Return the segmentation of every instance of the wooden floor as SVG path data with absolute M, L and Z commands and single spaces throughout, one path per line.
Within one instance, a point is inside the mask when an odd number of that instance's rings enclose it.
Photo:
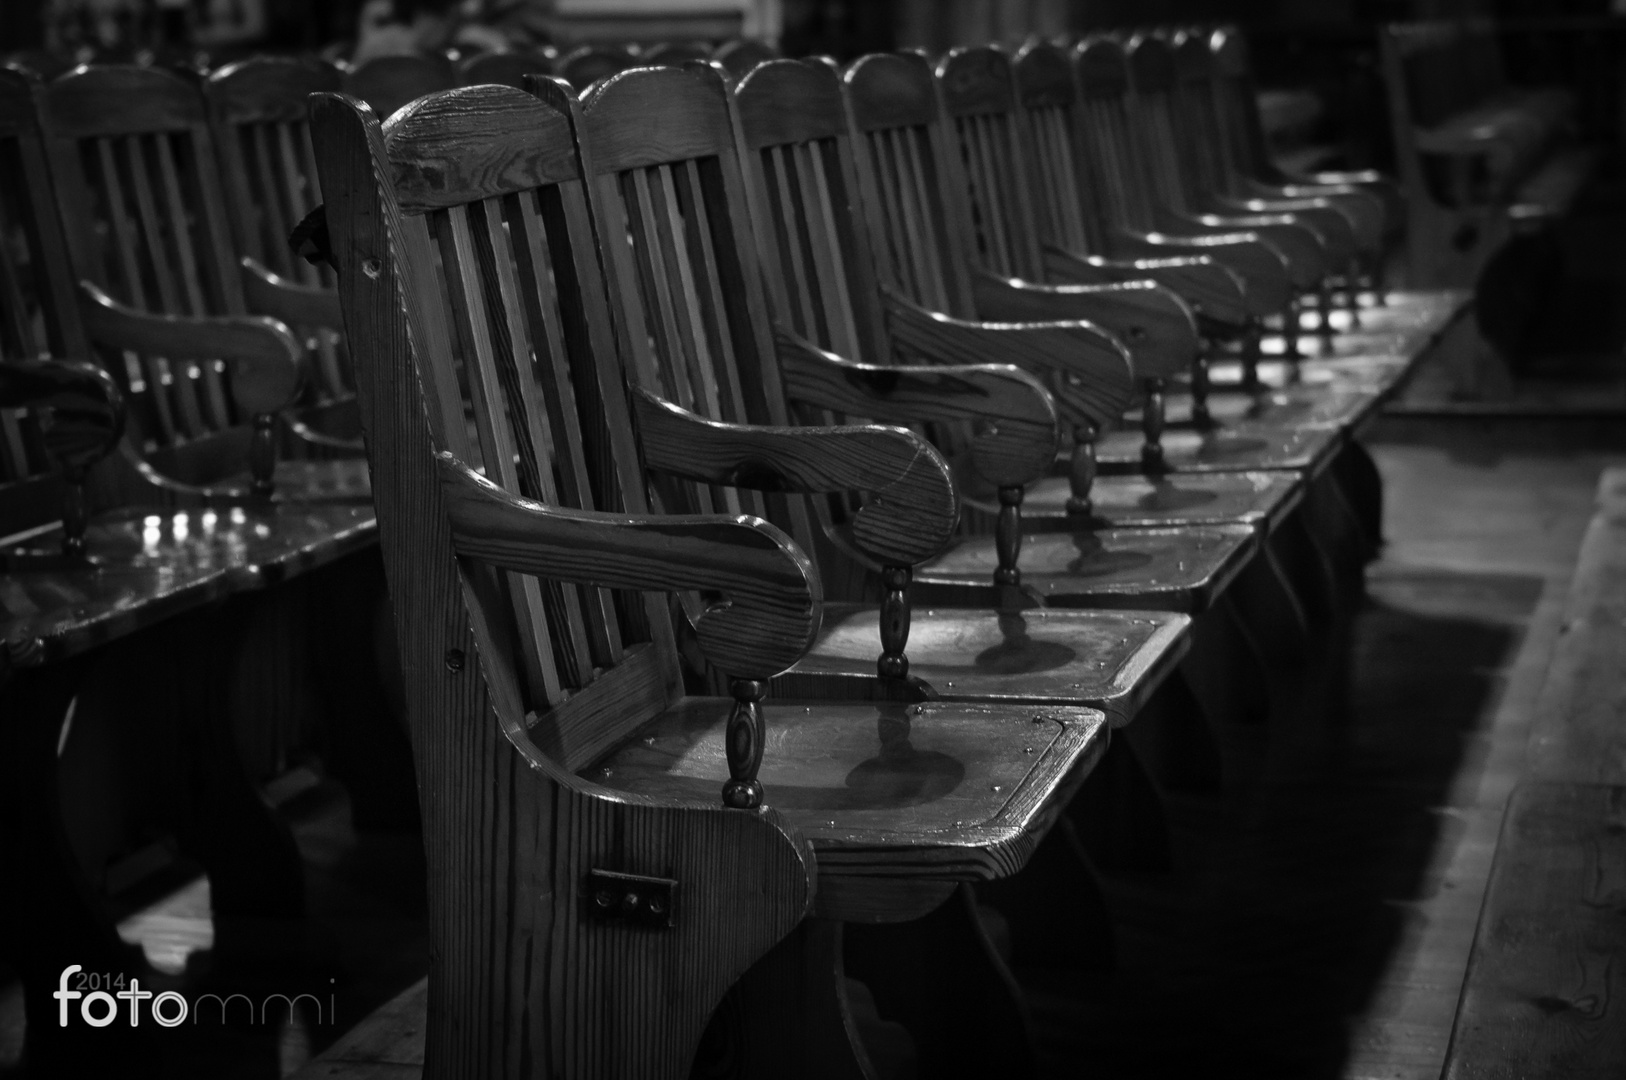
M 1321 674 L 1318 687 L 1281 687 L 1282 701 L 1317 700 L 1268 728 L 1233 730 L 1226 746 L 1232 793 L 1177 802 L 1178 870 L 1174 876 L 1109 879 L 1124 951 L 1118 972 L 1084 977 L 1025 973 L 1054 1076 L 1129 1077 L 1183 1074 L 1371 1078 L 1438 1078 L 1505 798 L 1520 770 L 1531 709 L 1555 635 L 1567 578 L 1589 516 L 1598 470 L 1626 454 L 1561 448 L 1552 428 L 1473 435 L 1474 424 L 1408 424 L 1374 448 L 1388 488 L 1388 548 L 1370 573 L 1369 601 L 1354 623 L 1348 672 Z M 295 802 L 320 930 L 303 942 L 265 936 L 267 955 L 299 953 L 297 987 L 260 974 L 247 991 L 331 990 L 338 1016 L 198 1035 L 175 1047 L 174 1076 L 266 1078 L 287 1074 L 421 974 L 425 963 L 420 864 L 409 836 L 356 834 L 339 793 L 320 787 Z M 194 881 L 128 920 L 125 931 L 172 965 L 191 963 L 192 977 L 225 994 L 226 973 L 211 978 L 206 886 Z M 15 1071 L 22 1027 L 18 994 L 0 972 L 0 1076 Z

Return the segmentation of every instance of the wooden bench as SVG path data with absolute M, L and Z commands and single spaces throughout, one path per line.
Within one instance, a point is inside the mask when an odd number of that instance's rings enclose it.
M 1522 89 L 1509 86 L 1503 77 L 1495 24 L 1475 20 L 1390 25 L 1379 32 L 1394 151 L 1407 196 L 1409 272 L 1412 285 L 1473 286 L 1489 259 L 1516 233 L 1531 231 L 1566 215 L 1594 169 L 1596 151 L 1570 144 L 1568 135 L 1574 103 L 1563 91 L 1551 88 Z
M 1626 1073 L 1626 1028 L 1619 1005 L 1626 997 L 1626 908 L 1626 683 L 1620 660 L 1626 653 L 1626 468 L 1606 469 L 1600 484 L 1598 510 L 1583 541 L 1558 642 L 1537 707 L 1523 780 L 1507 808 L 1452 1035 L 1445 1075 L 1450 1080 L 1511 1076 L 1616 1077 Z

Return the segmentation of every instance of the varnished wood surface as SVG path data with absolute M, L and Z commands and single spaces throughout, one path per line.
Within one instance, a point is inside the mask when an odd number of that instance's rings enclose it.
M 342 90 L 367 102 L 382 120 L 387 119 L 400 108 L 421 96 L 457 85 L 457 78 L 450 62 L 442 56 L 378 56 L 364 62 L 345 74 Z
M 1300 478 L 1289 472 L 1238 472 L 1172 474 L 1160 477 L 1110 476 L 1097 478 L 1091 489 L 1094 518 L 1115 528 L 1158 526 L 1243 524 L 1261 528 L 1268 534 L 1298 503 L 1302 495 Z M 1031 531 L 1069 528 L 1067 501 L 1071 496 L 1071 485 L 1066 477 L 1049 477 L 1028 487 L 1022 508 L 1025 525 Z
M 959 880 L 1003 876 L 1017 869 L 1037 842 L 1036 825 L 1048 824 L 1054 789 L 1084 776 L 1105 749 L 1108 729 L 1103 713 L 1091 709 L 1037 704 L 1026 710 L 938 701 L 912 705 L 769 704 L 764 710 L 768 733 L 762 778 L 770 804 L 812 840 L 822 875 L 860 873 Z M 722 731 L 731 703 L 725 699 L 687 698 L 640 730 L 638 737 L 583 776 L 615 790 L 674 799 L 707 798 L 727 775 Z
M 375 541 L 372 509 L 363 505 L 278 504 L 158 513 L 135 511 L 93 521 L 86 535 L 93 562 L 85 570 L 0 575 L 0 631 L 10 663 L 21 666 L 38 665 L 73 655 L 181 612 L 244 589 L 260 587 L 319 565 Z M 29 547 L 53 551 L 60 540 L 52 533 L 31 540 Z
M 211 72 L 207 81 L 209 102 L 218 110 L 218 119 L 228 124 L 283 122 L 303 123 L 305 118 L 305 96 L 313 92 L 339 90 L 343 74 L 333 65 L 313 59 L 263 55 L 231 63 Z
M 1055 606 L 1177 611 L 1195 615 L 1205 611 L 1253 555 L 1258 534 L 1250 525 L 1192 526 L 1173 528 L 1098 529 L 1078 532 L 1042 532 L 1024 537 L 1021 557 L 1022 585 Z M 917 583 L 983 584 L 991 580 L 999 559 L 991 538 L 976 537 L 965 540 L 916 571 Z
M 922 607 L 913 612 L 909 650 L 911 673 L 941 699 L 989 702 L 1086 705 L 1104 710 L 1116 726 L 1128 722 L 1184 652 L 1189 618 L 1174 613 L 1101 611 L 1084 613 L 1040 609 L 997 611 Z M 811 651 L 791 672 L 872 674 L 879 647 L 879 630 L 872 608 L 829 603 L 821 633 Z
M 1626 997 L 1626 921 L 1620 909 L 1626 898 L 1626 787 L 1596 784 L 1526 782 L 1509 801 L 1445 1069 L 1445 1080 L 1510 1080 L 1522 1077 L 1559 1077 L 1594 1080 L 1620 1076 L 1626 1068 L 1626 1024 L 1619 1015 Z

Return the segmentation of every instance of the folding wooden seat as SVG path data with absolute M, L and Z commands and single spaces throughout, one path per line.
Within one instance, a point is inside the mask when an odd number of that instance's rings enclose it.
M 344 75 L 343 88 L 345 92 L 365 100 L 383 117 L 387 117 L 404 105 L 420 96 L 458 85 L 458 77 L 451 60 L 442 54 L 382 56 L 367 60 L 351 68 Z
M 639 60 L 627 48 L 620 46 L 588 46 L 584 45 L 564 54 L 556 64 L 555 73 L 567 81 L 579 91 L 600 79 L 637 66 Z
M 553 61 L 539 51 L 529 50 L 504 50 L 478 54 L 465 59 L 457 65 L 460 85 L 498 84 L 523 89 L 524 78 L 529 75 L 547 75 L 553 72 Z
M 357 456 L 361 448 L 347 358 L 343 351 L 342 322 L 331 273 L 296 256 L 290 239 L 295 229 L 321 202 L 309 140 L 306 99 L 310 93 L 338 90 L 343 77 L 339 69 L 319 59 L 261 56 L 233 63 L 211 73 L 202 83 L 214 144 L 219 157 L 221 189 L 241 267 L 244 302 L 248 311 L 282 320 L 302 336 L 307 348 L 306 385 L 303 406 L 285 419 L 293 439 L 284 446 L 300 451 L 297 456 Z
M 296 915 L 304 903 L 297 851 L 252 788 L 219 709 L 219 681 L 242 671 L 243 611 L 218 622 L 211 609 L 230 598 L 328 563 L 372 542 L 372 510 L 355 502 L 300 504 L 243 499 L 232 505 L 176 505 L 185 486 L 155 475 L 123 418 L 145 421 L 150 378 L 188 378 L 187 365 L 209 361 L 229 412 L 269 414 L 293 397 L 301 350 L 286 329 L 268 319 L 231 316 L 196 319 L 109 308 L 76 288 L 37 116 L 38 80 L 9 68 L 0 73 L 0 439 L 7 475 L 0 488 L 0 704 L 0 857 L 12 871 L 0 899 L 6 929 L 0 951 L 23 978 L 31 1063 L 69 1075 L 89 1074 L 83 1054 L 133 1075 L 153 1063 L 150 1045 L 115 1036 L 99 1041 L 57 1026 L 51 994 L 68 964 L 146 978 L 144 962 L 120 943 L 64 836 L 58 762 L 69 704 L 90 688 L 119 697 L 122 720 L 170 752 L 165 769 L 184 759 L 203 767 L 177 779 L 170 794 L 191 829 L 183 842 L 210 870 L 217 915 Z M 172 444 L 159 459 L 181 475 L 204 475 L 222 460 L 242 463 L 246 431 Z M 129 365 L 108 376 L 97 349 Z
M 332 302 L 321 290 L 282 282 L 238 264 L 229 225 L 208 111 L 198 83 L 159 69 L 127 67 L 79 68 L 47 85 L 38 97 L 41 120 L 74 274 L 82 280 L 83 316 L 90 329 L 163 326 L 172 331 L 143 357 L 118 361 L 114 372 L 131 399 L 132 434 L 143 455 L 142 475 L 177 498 L 332 497 L 365 500 L 368 492 L 364 460 L 277 460 L 279 418 L 270 408 L 249 415 L 230 399 L 282 364 L 281 343 L 295 341 L 281 322 L 253 323 L 254 337 L 246 337 L 248 296 L 284 302 L 286 314 L 332 321 Z M 259 368 L 229 373 L 210 350 L 252 349 L 261 340 L 276 340 L 276 350 L 258 349 Z M 299 367 L 321 366 L 321 349 Z M 343 380 L 337 370 L 309 381 Z M 238 478 L 246 463 L 251 478 Z
M 736 38 L 718 46 L 711 58 L 722 65 L 733 80 L 739 80 L 760 63 L 779 58 L 781 54 L 776 48 L 761 40 L 746 38 Z
M 731 146 L 720 84 L 699 104 L 677 90 L 701 85 L 681 69 L 656 69 L 662 102 L 634 98 L 617 116 L 621 138 L 590 139 L 608 172 L 585 176 L 573 148 L 568 93 L 552 104 L 501 87 L 475 86 L 422 100 L 392 120 L 386 135 L 358 104 L 329 97 L 313 106 L 314 131 L 342 297 L 354 339 L 360 401 L 377 472 L 381 538 L 397 620 L 424 811 L 432 943 L 426 1071 L 439 1075 L 661 1077 L 725 1067 L 742 1075 L 864 1075 L 840 979 L 842 922 L 949 919 L 976 934 L 961 883 L 1015 873 L 1106 746 L 1102 714 L 1063 706 L 760 700 L 765 682 L 801 657 L 820 629 L 819 573 L 787 534 L 744 510 L 761 504 L 743 491 L 719 513 L 651 514 L 642 462 L 683 471 L 716 448 L 718 433 L 736 440 L 738 474 L 781 490 L 869 488 L 870 525 L 902 545 L 933 545 L 953 524 L 947 467 L 916 435 L 874 426 L 782 431 L 725 426 L 669 415 L 696 438 L 687 446 L 662 438 L 647 408 L 630 417 L 601 264 L 623 241 L 598 242 L 587 208 L 588 188 L 638 190 L 645 206 L 678 190 L 636 170 L 652 146 L 701 156 L 677 172 L 695 198 L 668 239 L 711 233 L 725 279 L 686 278 L 700 290 L 749 287 L 727 260 L 728 215 L 698 177 L 717 183 Z M 922 1045 L 923 1072 L 1010 1052 L 973 1018 L 982 1000 L 964 992 L 976 941 L 941 934 L 911 962 L 893 965 L 918 1000 L 961 1022 L 943 1043 Z M 724 679 L 728 696 L 685 694 L 671 592 L 706 663 Z M 585 111 L 606 118 L 634 79 L 600 83 Z M 718 308 L 690 300 L 682 308 L 695 318 Z M 709 1052 L 695 1056 L 710 1017 Z M 746 317 L 743 291 L 729 310 Z

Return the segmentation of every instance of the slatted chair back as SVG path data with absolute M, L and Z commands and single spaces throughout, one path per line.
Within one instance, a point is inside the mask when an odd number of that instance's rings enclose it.
M 1078 159 L 1092 171 L 1084 188 L 1098 196 L 1098 210 L 1104 222 L 1142 232 L 1156 231 L 1155 207 L 1161 198 L 1154 167 L 1141 150 L 1131 109 L 1131 89 L 1128 59 L 1123 44 L 1110 37 L 1097 35 L 1084 39 L 1072 54 L 1081 103 L 1079 121 L 1073 128 L 1081 152 Z
M 1139 150 L 1148 165 L 1157 198 L 1163 205 L 1176 212 L 1186 212 L 1192 208 L 1191 194 L 1199 188 L 1199 165 L 1190 146 L 1180 138 L 1177 97 L 1179 74 L 1174 47 L 1163 35 L 1140 33 L 1131 39 L 1124 50 L 1129 69 L 1132 92 L 1129 102 L 1130 129 Z
M 639 64 L 657 64 L 675 66 L 691 62 L 705 62 L 713 59 L 713 48 L 704 42 L 694 41 L 672 41 L 652 44 L 642 49 L 638 55 Z
M 343 82 L 344 92 L 364 100 L 382 117 L 386 118 L 404 105 L 421 96 L 458 85 L 457 74 L 450 60 L 442 54 L 381 56 L 360 63 L 346 73 Z
M 458 64 L 459 83 L 465 86 L 485 84 L 504 85 L 523 90 L 526 76 L 552 74 L 554 65 L 551 59 L 539 51 L 517 50 L 504 50 L 482 53 L 465 59 Z
M 75 275 L 99 288 L 116 301 L 147 312 L 183 316 L 240 315 L 247 311 L 242 276 L 234 253 L 207 112 L 196 80 L 155 67 L 112 66 L 80 68 L 49 83 L 41 96 L 43 126 Z M 162 357 L 126 354 L 109 362 L 130 399 L 132 433 L 148 456 L 209 436 L 246 437 L 247 416 L 238 416 L 224 364 L 217 361 L 170 361 Z
M 1082 105 L 1069 52 L 1052 42 L 1036 41 L 1025 45 L 1016 55 L 1014 65 L 1017 98 L 1025 118 L 1035 180 L 1035 204 L 1042 233 L 1062 249 L 1079 254 L 1105 253 L 1110 247 L 1108 240 L 1110 227 L 1103 189 L 1105 170 L 1084 159 L 1077 139 Z
M 757 66 L 739 82 L 733 93 L 752 222 L 774 317 L 808 342 L 849 359 L 874 365 L 892 362 L 868 236 L 856 214 L 857 181 L 839 74 L 829 65 L 817 60 L 775 60 Z
M 711 58 L 721 64 L 733 80 L 738 81 L 760 64 L 780 58 L 780 51 L 763 41 L 747 38 L 737 38 L 718 46 Z
M 0 67 L 0 366 L 47 356 L 82 359 L 90 354 L 77 318 L 65 240 L 56 214 L 37 212 L 54 206 L 49 172 L 38 125 L 35 98 L 42 84 L 31 71 Z M 0 407 L 0 535 L 13 535 L 56 519 L 61 513 L 62 495 L 38 417 L 20 407 Z
M 974 254 L 966 226 L 970 210 L 957 200 L 965 185 L 942 182 L 944 174 L 961 168 L 944 143 L 939 122 L 941 111 L 932 69 L 924 56 L 908 52 L 863 56 L 847 70 L 844 80 L 860 187 L 859 198 L 873 242 L 882 283 L 927 308 L 959 318 L 976 317 L 967 269 Z
M 642 512 L 646 507 L 634 474 L 620 473 L 615 461 L 635 462 L 620 388 L 603 384 L 601 357 L 613 351 L 568 115 L 507 87 L 479 86 L 426 98 L 388 125 L 386 136 L 406 247 L 415 264 L 416 300 L 430 354 L 448 358 L 425 372 L 438 438 L 459 460 L 482 467 L 488 479 L 513 495 L 554 505 L 590 510 Z M 601 702 L 629 677 L 647 682 L 639 697 L 670 695 L 676 677 L 669 619 L 656 596 L 628 596 L 509 573 L 502 587 L 518 636 L 515 648 L 529 711 L 547 720 L 532 737 L 568 768 L 581 768 L 638 720 L 603 716 Z M 515 174 L 483 175 L 478 154 L 459 162 L 444 156 L 453 143 L 503 155 Z M 472 416 L 473 440 L 465 433 L 464 416 Z M 601 672 L 621 672 L 598 688 Z
M 1214 106 L 1221 137 L 1220 148 L 1229 168 L 1242 175 L 1262 175 L 1269 172 L 1268 144 L 1259 111 L 1246 38 L 1236 27 L 1218 27 L 1208 36 L 1215 90 Z
M 567 53 L 558 60 L 555 72 L 579 92 L 596 81 L 637 66 L 639 60 L 630 50 L 620 46 L 582 46 Z
M 1175 54 L 1176 76 L 1171 102 L 1181 159 L 1191 174 L 1191 188 L 1220 194 L 1234 193 L 1234 175 L 1221 130 L 1217 102 L 1218 93 L 1213 56 L 1205 30 L 1182 30 L 1170 40 Z
M 952 49 L 936 66 L 944 110 L 968 180 L 967 197 L 971 206 L 980 264 L 1002 277 L 1041 282 L 1045 279 L 1038 212 L 1030 185 L 1029 156 L 1032 150 L 1019 121 L 1013 64 L 1008 54 L 994 45 Z
M 436 950 L 426 1048 L 433 1067 L 467 1075 L 685 1076 L 707 1017 L 733 980 L 804 917 L 810 898 L 811 856 L 771 809 L 739 814 L 715 802 L 606 791 L 584 770 L 650 720 L 684 704 L 682 681 L 664 593 L 610 593 L 561 581 L 605 581 L 628 590 L 712 587 L 735 601 L 709 611 L 698 632 L 710 658 L 741 678 L 766 678 L 802 655 L 819 620 L 815 580 L 782 535 L 755 521 L 629 520 L 646 506 L 618 364 L 597 362 L 614 346 L 568 113 L 507 87 L 480 85 L 433 95 L 405 108 L 382 133 L 366 109 L 344 98 L 317 98 L 312 121 L 347 325 L 356 328 L 358 395 L 373 454 L 381 544 L 400 641 L 431 880 L 430 931 Z M 676 905 L 621 905 L 629 887 L 675 898 Z M 616 536 L 614 552 L 580 537 L 576 527 Z M 458 463 L 484 463 L 484 481 Z
M 681 68 L 640 68 L 599 83 L 582 99 L 578 133 L 630 381 L 654 394 L 707 419 L 725 422 L 785 425 L 790 421 L 751 239 L 725 88 L 715 72 L 697 65 Z M 732 487 L 663 483 L 659 489 L 665 510 L 688 513 L 750 513 L 777 520 L 808 550 L 816 544 L 803 500 L 792 500 L 789 513 L 775 513 L 760 493 Z
M 288 240 L 295 227 L 322 202 L 316 176 L 307 115 L 308 94 L 338 90 L 344 75 L 331 64 L 310 58 L 260 56 L 230 64 L 211 73 L 204 85 L 222 168 L 222 180 L 239 253 L 290 282 L 333 288 L 332 271 L 314 266 L 295 254 Z

